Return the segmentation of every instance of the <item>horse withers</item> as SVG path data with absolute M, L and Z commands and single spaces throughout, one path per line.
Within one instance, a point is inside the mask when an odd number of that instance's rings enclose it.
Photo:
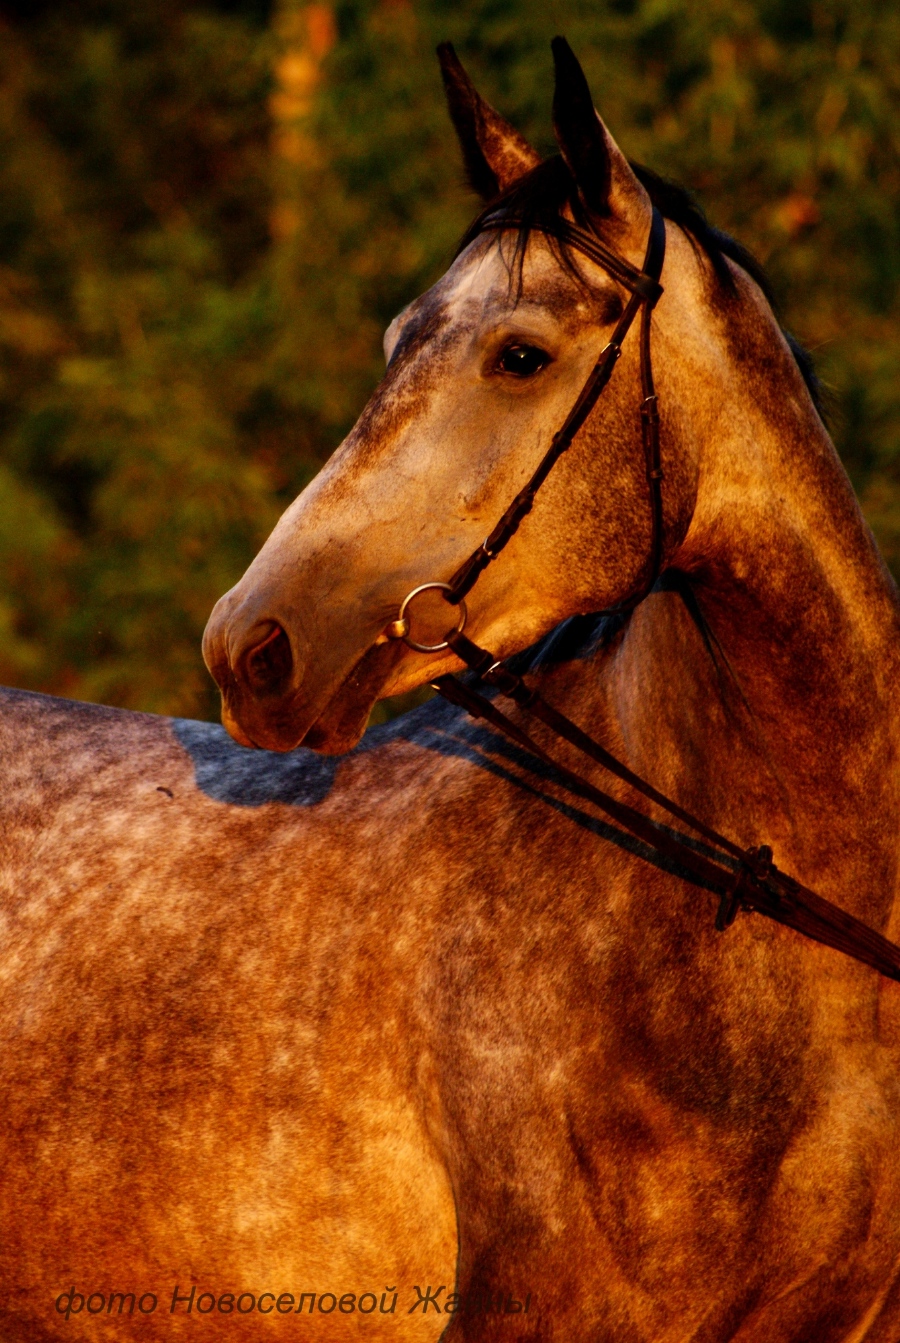
M 611 1343 L 895 1343 L 900 1330 L 899 988 L 853 960 L 750 913 L 717 933 L 714 898 L 665 857 L 599 815 L 547 767 L 439 700 L 360 740 L 373 702 L 461 669 L 452 647 L 422 654 L 396 635 L 400 603 L 415 587 L 451 581 L 535 470 L 622 314 L 628 293 L 610 273 L 558 241 L 560 219 L 586 228 L 635 271 L 643 265 L 654 205 L 666 218 L 666 256 L 651 330 L 662 470 L 659 580 L 645 599 L 653 509 L 641 434 L 639 335 L 626 337 L 615 374 L 501 554 L 466 597 L 469 635 L 681 805 L 742 845 L 770 844 L 779 866 L 889 936 L 896 933 L 898 599 L 750 257 L 707 225 L 683 193 L 626 161 L 593 111 L 578 64 L 558 41 L 554 121 L 561 154 L 544 162 L 477 94 L 448 49 L 442 63 L 467 166 L 495 226 L 474 228 L 447 274 L 388 329 L 388 372 L 346 442 L 287 512 L 241 582 L 217 604 L 204 641 L 234 745 L 220 729 L 8 692 L 3 701 L 6 895 L 3 997 L 3 1340 L 224 1338 L 607 1340 Z M 414 643 L 439 645 L 459 614 L 432 588 L 408 607 Z

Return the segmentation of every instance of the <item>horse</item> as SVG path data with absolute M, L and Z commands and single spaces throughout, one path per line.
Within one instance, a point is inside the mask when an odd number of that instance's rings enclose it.
M 388 328 L 386 374 L 353 430 L 211 615 L 203 651 L 222 692 L 224 729 L 9 691 L 2 696 L 4 804 L 2 1335 L 5 1343 L 137 1338 L 508 1340 L 578 1343 L 895 1343 L 900 1329 L 900 988 L 861 963 L 750 911 L 719 932 L 713 899 L 672 861 L 573 794 L 564 774 L 440 698 L 363 735 L 374 701 L 457 674 L 464 665 L 444 636 L 462 620 L 445 589 L 543 456 L 624 309 L 622 284 L 554 236 L 561 220 L 579 224 L 639 271 L 655 209 L 665 219 L 665 259 L 650 334 L 660 416 L 660 562 L 650 564 L 652 493 L 642 448 L 640 339 L 627 336 L 614 375 L 504 549 L 466 597 L 467 633 L 679 805 L 742 845 L 769 844 L 780 868 L 889 936 L 897 932 L 898 597 L 817 410 L 811 373 L 774 318 L 761 270 L 737 243 L 712 229 L 685 193 L 625 158 L 596 112 L 575 55 L 557 38 L 553 120 L 560 153 L 545 161 L 476 91 L 450 48 L 441 53 L 451 112 L 472 183 L 488 203 L 446 274 Z M 605 784 L 622 803 L 642 801 L 622 779 Z M 660 835 L 679 829 L 649 808 Z

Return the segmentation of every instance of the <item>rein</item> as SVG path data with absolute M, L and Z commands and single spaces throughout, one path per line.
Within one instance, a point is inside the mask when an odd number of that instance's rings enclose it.
M 610 380 L 624 340 L 640 309 L 641 424 L 651 517 L 651 534 L 646 573 L 635 594 L 612 609 L 618 614 L 633 610 L 649 593 L 659 577 L 662 551 L 662 503 L 658 405 L 653 381 L 650 341 L 652 312 L 663 291 L 659 282 L 665 253 L 665 220 L 654 206 L 646 254 L 640 271 L 604 247 L 597 237 L 563 219 L 537 229 L 586 255 L 630 291 L 630 298 L 569 413 L 535 471 L 487 537 L 447 583 L 425 583 L 409 592 L 387 634 L 421 653 L 449 648 L 486 684 L 701 837 L 705 844 L 686 840 L 556 761 L 525 731 L 484 696 L 449 673 L 434 680 L 433 687 L 444 699 L 488 723 L 552 770 L 575 795 L 589 801 L 644 844 L 675 864 L 685 879 L 720 896 L 714 927 L 724 932 L 741 911 L 755 911 L 867 965 L 888 978 L 900 981 L 900 946 L 778 869 L 768 844 L 743 849 L 643 780 L 464 633 L 467 613 L 464 600 L 488 565 L 496 559 L 532 508 L 538 490 L 587 419 Z M 411 640 L 407 609 L 419 592 L 441 589 L 449 603 L 460 608 L 457 626 L 438 644 L 426 645 Z M 482 224 L 484 231 L 516 228 L 515 218 L 490 216 Z

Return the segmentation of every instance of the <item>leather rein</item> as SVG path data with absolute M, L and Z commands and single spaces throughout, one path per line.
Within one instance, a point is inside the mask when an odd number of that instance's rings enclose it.
M 743 849 L 642 779 L 463 632 L 466 621 L 465 598 L 488 565 L 496 559 L 533 506 L 535 495 L 587 419 L 611 377 L 627 334 L 640 311 L 641 424 L 651 517 L 651 536 L 645 575 L 636 593 L 613 609 L 616 614 L 631 611 L 650 593 L 659 576 L 662 552 L 662 503 L 658 404 L 653 381 L 650 340 L 652 312 L 662 292 L 660 281 L 665 252 L 665 221 L 655 206 L 643 266 L 639 271 L 605 247 L 596 236 L 562 218 L 535 228 L 588 257 L 631 293 L 610 338 L 539 465 L 488 536 L 448 583 L 427 583 L 411 590 L 387 633 L 420 653 L 450 648 L 483 682 L 695 833 L 703 841 L 685 839 L 553 759 L 533 737 L 476 690 L 449 674 L 435 679 L 433 689 L 450 702 L 489 724 L 553 771 L 575 795 L 595 805 L 621 827 L 675 867 L 681 877 L 720 896 L 715 925 L 720 932 L 728 928 L 740 911 L 755 911 L 866 964 L 888 978 L 900 981 L 900 946 L 776 868 L 768 844 Z M 440 589 L 448 602 L 459 608 L 458 626 L 435 645 L 420 644 L 410 638 L 409 604 L 420 592 Z M 481 228 L 496 232 L 516 228 L 519 222 L 508 216 L 488 216 Z

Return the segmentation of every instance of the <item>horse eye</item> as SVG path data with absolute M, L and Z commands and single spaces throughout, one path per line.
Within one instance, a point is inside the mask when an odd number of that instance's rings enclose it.
M 542 370 L 550 361 L 550 356 L 544 351 L 536 347 L 524 344 L 518 344 L 506 348 L 500 357 L 498 367 L 503 371 L 519 377 L 529 377 Z

